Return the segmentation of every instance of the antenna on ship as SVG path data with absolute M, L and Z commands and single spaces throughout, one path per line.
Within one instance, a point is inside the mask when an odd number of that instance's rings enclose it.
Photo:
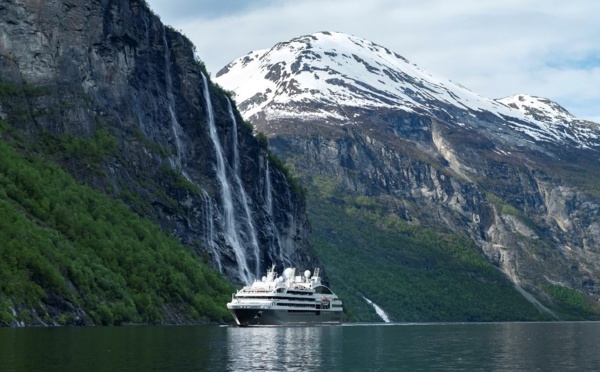
M 272 282 L 275 278 L 275 263 L 273 263 L 271 269 L 269 270 L 267 270 L 267 275 L 264 281 Z

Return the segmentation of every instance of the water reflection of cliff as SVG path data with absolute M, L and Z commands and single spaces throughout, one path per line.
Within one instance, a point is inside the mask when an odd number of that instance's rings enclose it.
M 255 370 L 272 371 L 276 370 L 299 371 L 315 370 L 323 366 L 322 344 L 329 345 L 334 333 L 340 332 L 340 327 L 272 327 L 240 328 L 232 327 L 227 329 L 227 370 L 233 371 L 244 370 Z

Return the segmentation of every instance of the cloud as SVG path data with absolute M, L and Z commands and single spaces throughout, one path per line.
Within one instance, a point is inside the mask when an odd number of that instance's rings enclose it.
M 165 20 L 169 23 L 169 20 L 174 22 L 169 24 L 174 25 L 186 19 L 212 19 L 220 17 L 243 13 L 253 9 L 268 6 L 277 0 L 256 0 L 250 1 L 228 0 L 204 0 L 200 3 L 196 0 L 148 0 L 147 2 L 153 10 Z
M 493 2 L 474 0 L 349 0 L 259 1 L 250 6 L 231 7 L 232 2 L 204 1 L 199 4 L 190 0 L 150 0 L 149 2 L 165 22 L 181 30 L 196 44 L 199 55 L 213 74 L 226 64 L 252 50 L 270 48 L 276 43 L 298 36 L 324 30 L 339 31 L 362 37 L 389 48 L 433 74 L 453 80 L 484 96 L 496 98 L 519 93 L 526 93 L 549 98 L 556 101 L 574 114 L 583 118 L 596 119 L 600 116 L 600 90 L 600 29 L 597 25 L 597 16 L 600 12 L 600 2 L 593 0 L 506 0 Z M 239 4 L 252 2 L 234 2 Z M 157 8 L 159 2 L 163 8 Z

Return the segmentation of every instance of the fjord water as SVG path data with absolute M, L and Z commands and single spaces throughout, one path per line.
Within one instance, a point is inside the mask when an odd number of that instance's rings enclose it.
M 119 327 L 0 329 L 0 371 L 267 371 L 424 371 L 429 370 L 462 371 L 594 371 L 600 370 L 600 323 L 488 323 L 484 324 L 362 324 L 320 327 L 272 327 L 242 328 L 218 326 L 143 326 Z

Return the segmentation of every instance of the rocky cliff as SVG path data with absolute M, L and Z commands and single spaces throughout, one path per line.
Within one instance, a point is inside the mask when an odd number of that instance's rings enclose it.
M 272 263 L 310 268 L 316 264 L 310 254 L 309 231 L 303 198 L 287 180 L 283 169 L 270 161 L 268 149 L 253 136 L 252 127 L 244 122 L 226 94 L 209 81 L 191 42 L 175 30 L 164 26 L 143 0 L 16 0 L 0 3 L 0 81 L 5 90 L 19 93 L 1 95 L 0 117 L 45 155 L 58 162 L 78 179 L 125 201 L 138 213 L 153 220 L 199 254 L 209 256 L 210 262 L 235 283 L 247 282 L 260 275 Z M 112 139 L 117 146 L 102 154 L 91 154 L 80 146 L 68 147 L 63 144 L 99 138 Z
M 481 255 L 500 269 L 518 286 L 526 288 L 548 304 L 564 302 L 557 293 L 584 297 L 592 309 L 600 298 L 598 279 L 600 272 L 600 199 L 597 186 L 600 130 L 598 124 L 577 119 L 557 104 L 545 99 L 523 95 L 494 100 L 482 97 L 455 83 L 434 77 L 388 49 L 360 38 L 338 33 L 322 32 L 279 43 L 270 49 L 252 52 L 232 62 L 217 74 L 218 83 L 234 91 L 243 115 L 269 136 L 271 146 L 301 174 L 307 185 L 335 189 L 342 194 L 373 199 L 381 215 L 393 214 L 415 226 L 428 227 L 442 234 L 460 234 L 475 243 Z M 376 299 L 385 308 L 384 299 Z M 316 202 L 333 202 L 331 198 Z

